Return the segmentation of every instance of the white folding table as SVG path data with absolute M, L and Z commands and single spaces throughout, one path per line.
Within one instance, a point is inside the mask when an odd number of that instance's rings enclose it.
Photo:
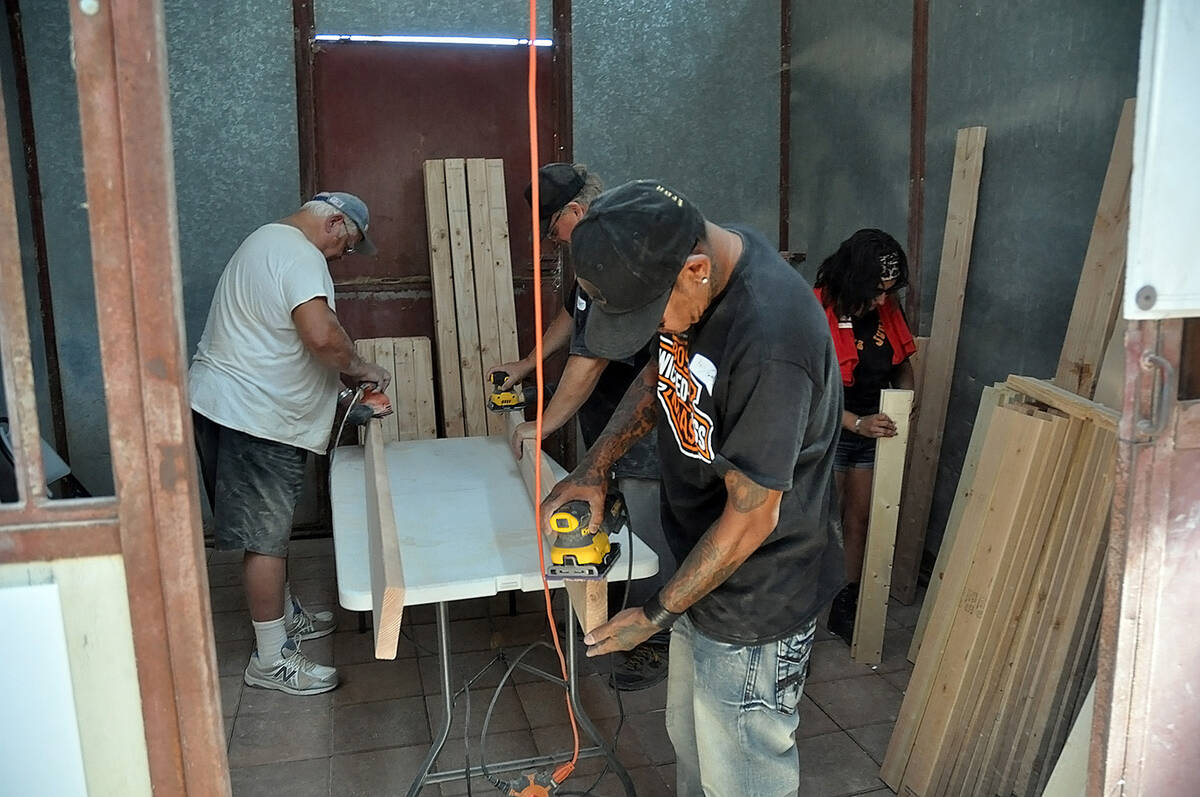
M 533 509 L 521 473 L 503 436 L 389 442 L 384 449 L 403 570 L 405 605 L 436 604 L 444 714 L 442 727 L 408 793 L 412 797 L 425 785 L 483 773 L 478 769 L 429 772 L 448 736 L 452 717 L 452 694 L 447 603 L 452 601 L 491 596 L 506 590 L 536 591 L 542 589 Z M 330 484 L 339 604 L 349 611 L 371 611 L 372 597 L 367 534 L 364 449 L 352 446 L 336 448 L 331 466 Z M 578 704 L 575 633 L 567 633 L 565 647 L 569 673 L 566 683 L 535 668 L 526 668 L 567 687 L 576 716 L 597 745 L 579 755 L 606 755 L 630 796 L 634 794 L 630 778 Z M 658 572 L 657 555 L 639 538 L 632 534 L 632 579 L 648 578 Z M 535 768 L 570 759 L 569 753 L 487 765 L 496 772 Z M 629 573 L 630 533 L 627 527 L 613 537 L 623 550 L 609 574 L 609 580 L 624 580 Z M 550 467 L 555 479 L 563 478 L 565 471 L 551 460 Z M 551 588 L 562 587 L 562 581 L 550 581 Z

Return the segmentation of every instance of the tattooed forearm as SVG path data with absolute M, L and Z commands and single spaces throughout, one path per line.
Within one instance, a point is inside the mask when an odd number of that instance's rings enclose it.
M 739 472 L 731 470 L 726 480 L 728 500 L 738 512 L 743 513 L 751 512 L 764 504 L 771 491 L 759 485 Z
M 579 470 L 588 470 L 605 474 L 633 445 L 636 441 L 652 430 L 656 422 L 655 393 L 657 378 L 657 361 L 652 358 L 639 377 L 631 384 L 605 428 L 580 464 Z
M 663 589 L 660 598 L 664 607 L 673 612 L 682 612 L 728 579 L 773 531 L 778 520 L 778 510 L 782 493 L 762 487 L 738 471 L 730 470 L 725 477 L 727 497 L 724 514 L 705 533 L 686 557 L 675 574 Z

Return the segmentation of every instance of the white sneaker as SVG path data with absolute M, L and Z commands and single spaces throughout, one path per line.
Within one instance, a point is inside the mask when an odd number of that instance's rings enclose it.
M 294 612 L 292 620 L 285 623 L 286 635 L 291 639 L 306 641 L 320 638 L 333 633 L 336 628 L 336 620 L 333 612 L 327 611 L 311 612 L 303 607 L 293 595 L 292 599 Z
M 310 695 L 324 693 L 337 687 L 339 682 L 336 669 L 315 663 L 302 653 L 296 640 L 290 638 L 281 649 L 281 658 L 277 663 L 264 665 L 256 650 L 252 655 L 244 673 L 244 684 L 281 691 L 293 695 Z

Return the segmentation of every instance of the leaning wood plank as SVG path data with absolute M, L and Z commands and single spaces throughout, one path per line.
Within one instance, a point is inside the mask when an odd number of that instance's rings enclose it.
M 413 338 L 402 337 L 392 339 L 393 344 L 395 368 L 392 385 L 395 389 L 396 397 L 393 404 L 393 413 L 396 419 L 397 440 L 417 440 L 417 384 L 415 378 L 415 368 L 413 360 Z
M 497 289 L 493 254 L 486 163 L 481 157 L 466 160 L 467 195 L 469 207 L 473 271 L 479 334 L 478 354 L 483 374 L 488 368 L 503 362 L 500 351 L 497 306 Z M 486 412 L 485 419 L 489 435 L 503 434 L 506 428 L 504 420 L 499 413 Z M 478 388 L 486 396 L 490 389 L 484 378 Z
M 1085 419 L 1108 431 L 1115 431 L 1120 417 L 1118 412 L 1081 397 L 1050 382 L 1029 377 L 1010 374 L 1006 381 L 1007 385 L 1018 392 L 1069 415 Z
M 437 435 L 437 427 L 433 383 L 434 385 L 431 349 L 431 343 L 429 338 L 421 336 L 411 338 L 413 346 L 413 379 L 416 389 L 416 439 L 435 439 Z
M 465 433 L 465 420 L 458 352 L 459 348 L 454 298 L 453 275 L 450 254 L 449 228 L 446 195 L 444 160 L 424 161 L 424 174 L 431 278 L 440 392 L 444 434 L 448 437 L 462 437 Z
M 896 425 L 897 433 L 894 437 L 878 438 L 877 443 L 866 549 L 850 657 L 861 663 L 877 665 L 881 662 L 891 571 L 909 429 L 909 421 L 914 391 L 886 389 L 881 391 L 880 412 L 886 414 Z
M 984 386 L 952 506 L 939 549 L 937 560 L 929 581 L 919 618 L 907 656 L 908 661 L 915 663 L 929 619 L 943 580 L 948 560 L 963 514 L 973 492 L 974 475 L 981 455 L 984 442 L 994 409 L 1008 401 L 1013 393 L 1000 388 Z
M 375 419 L 368 423 L 365 451 L 366 508 L 367 512 L 368 541 L 374 620 L 374 654 L 376 659 L 396 659 L 405 592 L 395 516 L 384 452 L 381 424 Z
M 1020 520 L 1030 505 L 1029 494 L 1034 490 L 1046 449 L 1044 445 L 1047 424 L 1043 420 L 1005 409 L 996 412 L 1015 419 L 1000 468 L 1000 484 L 992 496 L 980 530 L 980 540 L 969 565 L 961 599 L 955 608 L 951 631 L 941 651 L 941 662 L 930 693 L 937 697 L 928 701 L 904 776 L 900 793 L 922 796 L 939 794 L 936 787 L 947 757 L 944 748 L 951 743 L 955 717 L 967 690 L 971 689 L 980 665 L 980 656 L 1003 581 L 1013 552 L 1021 539 Z
M 473 261 L 470 243 L 470 224 L 464 159 L 458 158 L 445 160 L 446 192 L 454 298 L 459 345 L 458 356 L 466 432 L 467 437 L 487 435 L 487 416 L 482 368 L 479 356 L 480 343 Z
M 588 632 L 608 620 L 607 599 L 607 579 L 568 579 L 563 582 L 571 598 L 578 619 L 584 631 Z M 541 493 L 536 492 L 535 473 L 535 449 L 532 441 L 524 440 L 522 454 L 517 463 L 533 504 L 535 521 L 538 517 L 541 502 L 550 491 L 556 482 L 547 460 L 547 455 L 542 453 L 540 462 L 541 476 Z M 521 420 L 512 413 L 507 413 L 506 419 L 510 433 Z M 542 542 L 547 561 L 549 561 L 549 542 L 543 538 Z
M 396 363 L 395 350 L 396 338 L 374 338 L 372 344 L 374 349 L 372 362 L 386 369 L 393 377 L 384 392 L 393 409 L 392 414 L 379 419 L 384 443 L 395 441 L 399 438 L 399 410 L 400 399 L 397 393 L 398 385 L 409 378 L 409 374 L 400 373 Z M 405 346 L 401 343 L 401 350 Z
M 492 265 L 496 290 L 497 316 L 501 360 L 509 362 L 519 359 L 514 290 L 507 210 L 507 196 L 504 176 L 503 161 L 499 159 L 488 159 L 486 164 L 491 240 Z
M 974 488 L 964 515 L 964 520 L 950 550 L 943 583 L 926 629 L 925 640 L 909 681 L 883 763 L 880 776 L 894 791 L 898 791 L 928 702 L 963 589 L 992 495 L 998 488 L 1001 461 L 1012 435 L 1015 413 L 997 411 L 988 427 L 974 481 Z
M 983 126 L 958 130 L 933 320 L 924 368 L 924 394 L 920 399 L 920 412 L 910 455 L 912 460 L 898 532 L 891 594 L 906 605 L 915 599 L 918 572 L 924 548 L 953 374 L 974 229 L 986 131 Z
M 1056 385 L 1086 398 L 1093 396 L 1106 344 L 1111 336 L 1118 313 L 1121 294 L 1119 289 L 1125 266 L 1130 205 L 1134 99 L 1127 99 L 1123 106 L 1077 290 L 1054 381 Z

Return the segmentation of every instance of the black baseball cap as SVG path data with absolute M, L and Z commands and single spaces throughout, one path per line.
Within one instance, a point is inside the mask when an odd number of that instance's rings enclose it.
M 585 185 L 586 175 L 581 175 L 571 163 L 558 162 L 545 165 L 539 169 L 539 218 L 542 237 L 549 233 L 550 219 L 576 197 Z M 524 193 L 527 203 L 532 204 L 532 185 L 528 185 Z
M 623 359 L 636 353 L 655 335 L 676 280 L 686 260 L 704 233 L 704 216 L 685 197 L 656 179 L 628 182 L 600 195 L 572 233 L 571 250 L 578 278 L 594 304 L 587 319 L 586 344 L 592 352 L 607 359 Z

